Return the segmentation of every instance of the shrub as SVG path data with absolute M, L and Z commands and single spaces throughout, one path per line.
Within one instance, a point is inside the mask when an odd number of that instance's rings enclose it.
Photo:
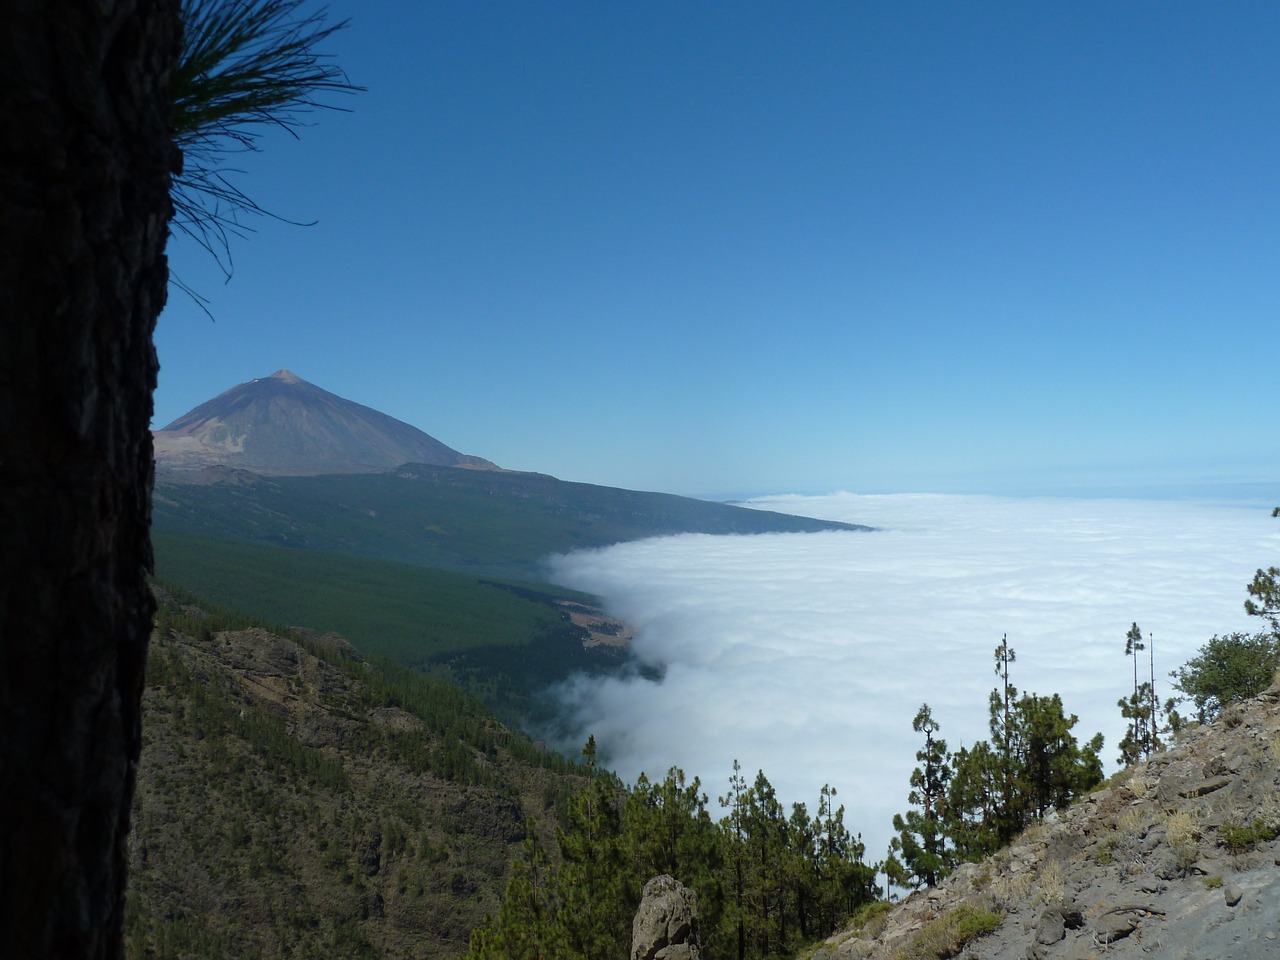
M 1198 655 L 1172 673 L 1175 688 L 1194 703 L 1200 722 L 1212 720 L 1230 703 L 1250 698 L 1264 691 L 1272 681 L 1280 664 L 1280 637 L 1269 632 L 1252 635 L 1237 632 L 1221 637 L 1215 636 L 1201 648 Z
M 1189 871 L 1199 855 L 1198 841 L 1201 834 L 1196 818 L 1186 810 L 1177 810 L 1170 814 L 1166 821 L 1166 838 L 1174 857 L 1176 867 L 1180 873 L 1185 874 Z
M 1261 817 L 1248 824 L 1225 823 L 1220 832 L 1219 844 L 1234 854 L 1246 852 L 1258 844 L 1276 839 L 1280 832 L 1276 825 Z
M 1052 903 L 1062 898 L 1065 893 L 1065 879 L 1061 865 L 1057 860 L 1046 863 L 1043 867 L 1035 883 L 1034 903 Z
M 1102 840 L 1094 850 L 1093 859 L 1098 865 L 1105 866 L 1110 865 L 1115 862 L 1117 849 L 1119 845 L 1119 838 L 1113 833 Z
M 967 944 L 998 929 L 1004 918 L 999 914 L 966 904 L 961 904 L 929 922 L 912 936 L 908 944 L 899 954 L 898 960 L 946 960 L 957 955 Z
M 887 922 L 887 916 L 893 906 L 890 902 L 881 900 L 865 904 L 857 909 L 850 920 L 850 926 L 862 936 L 869 938 L 874 938 L 882 932 Z

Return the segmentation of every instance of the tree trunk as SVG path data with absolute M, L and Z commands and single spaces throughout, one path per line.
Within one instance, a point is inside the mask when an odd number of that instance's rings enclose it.
M 0 943 L 7 958 L 104 958 L 121 956 L 127 829 L 140 740 L 139 705 L 153 605 L 148 588 L 152 396 L 158 368 L 151 335 L 166 298 L 169 177 L 176 155 L 167 126 L 169 73 L 179 53 L 178 0 L 0 0 L 0 343 L 0 814 Z

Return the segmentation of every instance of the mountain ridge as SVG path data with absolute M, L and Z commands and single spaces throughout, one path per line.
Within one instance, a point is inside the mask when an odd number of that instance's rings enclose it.
M 404 464 L 392 471 L 374 474 L 263 477 L 216 467 L 179 477 L 159 475 L 153 500 L 153 524 L 159 531 L 344 553 L 494 576 L 543 579 L 543 560 L 549 555 L 650 537 L 685 533 L 736 534 L 871 530 L 864 526 L 794 516 L 659 493 L 635 491 L 560 480 L 549 475 L 503 470 L 481 471 L 420 464 Z
M 163 472 L 183 474 L 214 467 L 248 470 L 266 477 L 381 472 L 409 462 L 484 470 L 501 469 L 490 461 L 456 451 L 420 429 L 381 412 L 324 390 L 285 368 L 267 376 L 242 383 L 201 404 L 152 434 L 157 468 Z

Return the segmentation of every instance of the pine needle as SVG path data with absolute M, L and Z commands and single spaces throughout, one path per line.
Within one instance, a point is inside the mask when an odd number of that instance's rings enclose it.
M 295 136 L 313 109 L 342 109 L 320 99 L 327 94 L 360 92 L 328 55 L 318 53 L 317 46 L 348 23 L 325 24 L 326 10 L 302 13 L 303 0 L 185 0 L 182 8 L 183 52 L 171 82 L 171 120 L 175 143 L 183 152 L 182 168 L 172 180 L 173 227 L 196 240 L 212 254 L 229 278 L 232 270 L 230 239 L 252 230 L 247 221 L 250 216 L 273 216 L 227 178 L 238 171 L 223 164 L 228 154 L 260 151 L 259 138 L 270 128 L 281 128 Z

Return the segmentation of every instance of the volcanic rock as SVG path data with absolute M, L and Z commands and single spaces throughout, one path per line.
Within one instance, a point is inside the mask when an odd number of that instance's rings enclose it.
M 407 463 L 497 470 L 488 460 L 462 454 L 411 425 L 328 392 L 283 368 L 270 376 L 239 384 L 153 433 L 157 468 L 165 472 L 186 474 L 198 482 L 210 482 L 210 470 L 245 471 L 268 476 L 294 476 L 386 472 Z

